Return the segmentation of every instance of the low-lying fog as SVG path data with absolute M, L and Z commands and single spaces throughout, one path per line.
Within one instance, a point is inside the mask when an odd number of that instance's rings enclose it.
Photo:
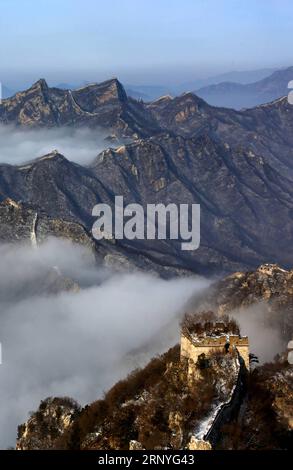
M 4 245 L 0 246 L 0 341 L 2 345 L 2 363 L 0 370 L 0 448 L 15 445 L 17 425 L 27 419 L 29 411 L 37 408 L 41 399 L 48 396 L 69 395 L 83 404 L 97 398 L 113 384 L 137 366 L 143 365 L 153 356 L 167 349 L 178 341 L 178 323 L 176 319 L 183 311 L 187 300 L 208 285 L 207 281 L 196 278 L 165 281 L 147 274 L 114 274 L 95 267 L 92 257 L 82 249 L 65 242 L 52 240 L 37 249 Z M 46 272 L 46 266 L 57 266 L 66 275 L 80 282 L 85 287 L 78 292 L 67 292 L 56 295 L 37 295 L 37 287 L 41 284 Z M 165 336 L 158 333 L 173 321 L 174 328 L 167 327 Z
M 103 150 L 110 145 L 105 141 L 106 132 L 84 128 L 75 129 L 68 127 L 45 129 L 28 129 L 20 128 L 10 125 L 0 125 L 0 163 L 8 163 L 14 165 L 18 165 L 42 156 L 47 154 L 56 149 L 69 160 L 84 165 L 88 164 Z
M 143 365 L 152 357 L 165 351 L 179 341 L 179 319 L 192 300 L 193 305 L 211 282 L 198 277 L 183 278 L 166 281 L 151 275 L 140 273 L 114 273 L 97 266 L 91 253 L 68 242 L 52 239 L 38 247 L 0 245 L 0 341 L 2 345 L 2 364 L 0 368 L 0 449 L 15 445 L 17 426 L 26 420 L 30 410 L 36 410 L 41 400 L 49 396 L 69 396 L 84 404 L 101 397 L 104 391 L 135 368 Z M 275 354 L 282 351 L 283 345 L 279 332 L 266 326 L 264 305 L 258 305 L 232 313 L 240 324 L 242 334 L 249 334 L 251 351 L 258 355 L 261 362 L 272 360 Z M 44 293 L 49 266 L 53 278 L 59 272 L 77 282 L 82 288 L 78 291 L 63 292 L 59 294 Z

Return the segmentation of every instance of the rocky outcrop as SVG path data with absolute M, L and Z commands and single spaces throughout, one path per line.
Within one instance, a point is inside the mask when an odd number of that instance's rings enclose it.
M 237 272 L 225 278 L 217 284 L 217 301 L 221 313 L 229 311 L 240 306 L 248 306 L 254 302 L 278 300 L 280 304 L 287 301 L 290 295 L 293 295 L 293 270 L 286 270 L 275 264 L 265 264 L 258 267 L 255 271 L 241 272 Z
M 131 440 L 129 444 L 129 450 L 144 450 L 141 443 L 135 440 Z
M 35 246 L 51 236 L 67 239 L 73 242 L 87 247 L 95 252 L 95 245 L 91 236 L 82 225 L 69 220 L 60 219 L 49 217 L 45 212 L 26 204 L 7 198 L 0 205 L 0 241 L 9 243 L 20 242 L 26 243 Z
M 18 435 L 16 447 L 16 450 L 39 450 L 52 449 L 58 439 L 72 423 L 78 414 L 79 412 L 79 406 L 74 400 L 67 398 L 47 398 L 46 400 L 42 401 L 37 411 L 31 415 L 28 421 L 18 427 Z
M 187 450 L 192 450 L 201 451 L 212 450 L 212 448 L 211 444 L 207 441 L 196 439 L 195 436 L 192 436 L 189 443 L 188 444 L 187 448 L 189 449 Z
M 264 264 L 254 271 L 242 272 L 235 273 L 225 278 L 216 284 L 209 297 L 209 301 L 217 310 L 220 314 L 227 313 L 256 304 L 260 303 L 267 309 L 267 323 L 273 326 L 277 327 L 285 341 L 289 341 L 293 335 L 293 270 L 286 270 L 275 264 Z

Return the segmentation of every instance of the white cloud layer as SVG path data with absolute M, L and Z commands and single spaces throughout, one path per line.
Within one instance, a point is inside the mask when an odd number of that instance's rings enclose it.
M 135 368 L 143 365 L 153 356 L 163 352 L 179 341 L 179 318 L 190 305 L 196 305 L 196 300 L 209 285 L 210 281 L 196 277 L 176 279 L 167 281 L 144 273 L 124 273 L 116 274 L 96 266 L 92 254 L 82 248 L 63 241 L 52 239 L 39 247 L 0 245 L 0 340 L 2 344 L 3 362 L 0 366 L 0 449 L 15 445 L 17 426 L 26 420 L 30 410 L 36 410 L 41 400 L 49 396 L 70 396 L 84 404 L 99 398 L 108 388 Z M 232 313 L 240 324 L 242 334 L 248 334 L 251 351 L 259 356 L 261 362 L 269 361 L 285 347 L 279 329 L 269 326 L 266 305 L 258 304 Z M 63 292 L 59 294 L 40 294 L 48 276 L 48 267 L 51 274 L 58 272 L 78 282 L 83 288 L 77 292 Z
M 27 419 L 29 411 L 37 408 L 41 399 L 48 396 L 69 395 L 83 404 L 96 399 L 113 384 L 137 366 L 142 366 L 153 356 L 164 351 L 177 342 L 179 337 L 178 316 L 183 313 L 186 302 L 208 285 L 208 281 L 196 278 L 180 279 L 167 281 L 145 274 L 111 274 L 95 267 L 91 256 L 83 250 L 64 242 L 52 240 L 37 249 L 4 245 L 0 247 L 0 337 L 3 353 L 3 363 L 0 368 L 0 448 L 15 444 L 17 425 Z M 38 290 L 46 276 L 46 266 L 57 266 L 65 274 L 80 282 L 85 287 L 78 292 L 64 292 L 58 295 L 38 295 Z
M 14 165 L 18 165 L 42 156 L 56 149 L 69 160 L 82 164 L 88 164 L 103 150 L 109 146 L 105 140 L 106 134 L 99 130 L 93 130 L 86 128 L 77 129 L 66 127 L 50 129 L 27 129 L 19 128 L 9 125 L 0 125 L 0 163 L 8 163 Z

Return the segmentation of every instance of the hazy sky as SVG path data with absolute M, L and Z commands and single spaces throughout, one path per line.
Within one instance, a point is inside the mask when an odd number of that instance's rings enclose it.
M 52 81 L 75 82 L 81 80 L 100 80 L 117 75 L 123 82 L 142 83 L 173 83 L 227 71 L 293 65 L 291 39 L 293 27 L 293 0 L 106 0 L 0 0 L 0 81 L 12 84 L 31 82 L 42 76 Z

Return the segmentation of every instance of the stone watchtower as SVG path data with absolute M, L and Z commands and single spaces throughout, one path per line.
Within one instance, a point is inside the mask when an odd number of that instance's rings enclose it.
M 193 321 L 191 316 L 187 316 L 182 325 L 180 351 L 180 357 L 183 359 L 191 359 L 195 365 L 198 361 L 199 356 L 203 357 L 207 357 L 215 352 L 226 353 L 228 354 L 236 350 L 237 350 L 240 356 L 243 360 L 248 371 L 249 369 L 249 346 L 248 337 L 242 337 L 240 334 L 239 329 L 235 322 L 231 321 L 209 321 L 196 323 L 197 316 L 193 316 Z

